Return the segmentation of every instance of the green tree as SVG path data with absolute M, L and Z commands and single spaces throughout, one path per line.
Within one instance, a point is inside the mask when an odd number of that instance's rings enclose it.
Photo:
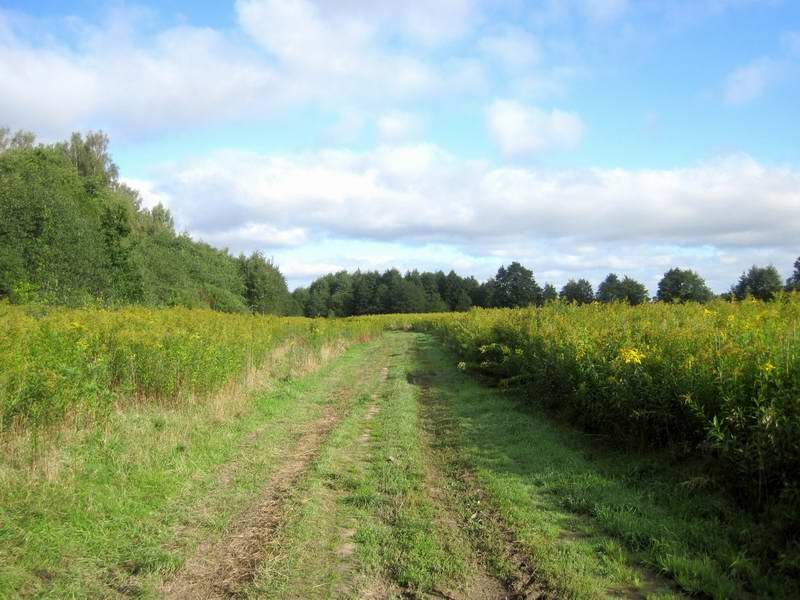
M 691 301 L 703 303 L 713 299 L 713 293 L 708 287 L 703 279 L 695 272 L 691 270 L 683 270 L 679 268 L 673 268 L 666 272 L 658 285 L 657 299 L 664 302 L 684 302 Z
M 308 289 L 304 287 L 299 287 L 291 292 L 291 299 L 288 307 L 285 313 L 290 316 L 305 316 L 306 306 L 308 302 L 309 294 Z
M 542 290 L 535 280 L 532 271 L 524 267 L 518 262 L 512 262 L 508 268 L 501 266 L 494 279 L 495 285 L 493 296 L 493 304 L 498 307 L 523 307 L 535 304 L 541 304 Z
M 625 299 L 622 284 L 622 282 L 616 274 L 610 273 L 603 282 L 602 281 L 598 287 L 596 299 L 600 302 L 607 303 L 623 301 Z
M 578 279 L 577 281 L 573 280 L 569 280 L 563 287 L 559 295 L 562 300 L 566 302 L 575 302 L 579 304 L 584 304 L 591 303 L 594 299 L 594 293 L 590 282 L 585 279 Z
M 4 296 L 13 296 L 13 288 L 20 286 L 36 290 L 39 299 L 48 302 L 74 304 L 106 292 L 109 280 L 109 262 L 105 251 L 101 222 L 104 208 L 100 200 L 87 194 L 80 177 L 61 153 L 51 147 L 9 149 L 0 155 L 0 290 Z
M 775 294 L 782 290 L 783 286 L 781 278 L 776 268 L 772 265 L 765 267 L 758 267 L 753 265 L 749 270 L 741 275 L 737 284 L 731 289 L 736 299 L 741 300 L 749 296 L 765 301 L 772 300 Z
M 114 187 L 118 184 L 118 168 L 111 158 L 109 151 L 109 139 L 104 132 L 90 132 L 83 136 L 77 132 L 73 133 L 69 141 L 61 144 L 59 146 L 86 182 L 88 190 L 93 193 L 105 188 Z
M 0 127 L 0 153 L 13 149 L 19 149 L 28 150 L 33 149 L 35 141 L 35 134 L 27 131 L 19 130 L 12 135 L 9 127 Z
M 792 275 L 787 279 L 785 287 L 786 291 L 800 291 L 800 257 L 794 262 L 794 271 Z
M 627 276 L 620 280 L 616 274 L 610 273 L 606 278 L 598 287 L 596 298 L 599 302 L 608 303 L 615 302 L 626 302 L 632 305 L 636 305 L 646 302 L 648 298 L 648 292 L 646 287 L 639 282 Z
M 248 305 L 252 312 L 266 314 L 282 314 L 286 307 L 289 294 L 285 279 L 278 269 L 271 260 L 267 260 L 261 252 L 254 252 L 249 257 L 239 256 L 240 269 L 244 280 L 244 296 Z
M 542 299 L 543 303 L 552 302 L 558 299 L 558 293 L 554 285 L 550 283 L 546 283 L 543 288 L 542 295 Z
M 634 305 L 642 304 L 648 301 L 649 294 L 645 285 L 625 275 L 621 283 L 622 293 L 623 297 L 629 304 Z

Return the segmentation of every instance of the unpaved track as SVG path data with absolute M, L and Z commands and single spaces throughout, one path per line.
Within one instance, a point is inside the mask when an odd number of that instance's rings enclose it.
M 199 599 L 226 598 L 238 595 L 254 576 L 256 568 L 266 554 L 270 540 L 279 526 L 285 504 L 292 496 L 292 490 L 316 455 L 324 439 L 338 421 L 335 407 L 327 406 L 321 418 L 313 422 L 301 436 L 299 443 L 289 452 L 290 457 L 270 479 L 264 488 L 262 496 L 241 515 L 237 519 L 230 534 L 214 545 L 201 545 L 196 554 L 177 575 L 164 586 L 162 593 L 163 598 L 182 599 Z
M 319 417 L 303 425 L 297 433 L 295 446 L 285 453 L 285 459 L 263 486 L 260 495 L 233 519 L 227 534 L 215 541 L 201 542 L 181 570 L 162 583 L 157 593 L 163 598 L 213 600 L 245 596 L 264 561 L 281 554 L 282 532 L 289 507 L 298 500 L 297 488 L 314 462 L 326 440 L 342 418 L 352 410 L 355 395 L 369 390 L 371 398 L 361 417 L 365 425 L 380 413 L 380 390 L 386 381 L 390 356 L 378 350 L 362 367 L 369 371 L 352 379 L 332 376 L 329 383 L 334 392 Z M 447 459 L 435 437 L 451 434 L 446 423 L 436 422 L 439 417 L 446 419 L 443 409 L 432 396 L 428 383 L 431 374 L 409 375 L 408 382 L 419 387 L 419 398 L 424 415 L 421 423 L 426 453 L 429 457 L 425 475 L 426 494 L 438 508 L 442 525 L 453 535 L 464 539 L 471 548 L 470 575 L 462 583 L 431 590 L 424 597 L 457 600 L 525 600 L 550 597 L 537 585 L 535 573 L 520 554 L 510 533 L 507 539 L 506 558 L 518 567 L 511 580 L 502 580 L 491 574 L 487 568 L 483 549 L 470 531 L 463 512 L 471 509 L 453 495 L 469 493 L 474 500 L 480 494 L 466 472 L 456 481 L 452 481 L 452 470 L 443 468 Z M 414 594 L 404 592 L 394 582 L 378 577 L 366 582 L 361 578 L 358 592 L 346 582 L 356 583 L 347 575 L 332 597 L 353 598 L 419 597 Z M 355 549 L 355 525 L 342 523 L 340 527 L 341 540 L 335 553 L 346 570 L 356 568 L 351 559 Z M 353 460 L 362 460 L 371 452 L 370 435 L 366 430 L 354 440 Z M 495 519 L 483 505 L 471 518 Z M 237 465 L 225 465 L 220 472 L 222 481 L 231 479 L 225 474 Z
M 469 472 L 461 465 L 448 463 L 452 458 L 448 442 L 454 435 L 445 409 L 431 388 L 431 380 L 436 374 L 424 372 L 409 375 L 409 381 L 419 387 L 424 442 L 430 459 L 426 475 L 429 495 L 444 509 L 449 526 L 464 536 L 472 548 L 473 558 L 471 573 L 462 589 L 441 591 L 440 596 L 453 600 L 544 600 L 553 597 L 540 584 L 535 570 L 519 547 L 513 535 L 494 512 Z M 490 520 L 494 529 L 501 532 L 504 545 L 502 552 L 507 563 L 513 567 L 508 580 L 502 580 L 489 572 L 484 563 L 481 542 L 465 523 L 476 519 Z
M 310 467 L 327 437 L 348 410 L 351 399 L 361 391 L 365 380 L 345 381 L 333 376 L 332 382 L 336 387 L 329 404 L 324 407 L 320 417 L 302 427 L 298 434 L 296 445 L 285 453 L 286 459 L 271 476 L 263 487 L 261 495 L 236 517 L 230 526 L 228 534 L 218 541 L 200 543 L 194 554 L 176 574 L 163 582 L 158 591 L 159 597 L 176 600 L 183 599 L 213 600 L 243 596 L 249 583 L 254 579 L 259 565 L 274 550 L 272 546 L 281 527 L 288 503 L 295 501 L 295 488 Z M 387 372 L 385 353 L 375 352 L 370 366 L 381 370 L 382 382 Z M 221 469 L 221 480 L 229 480 L 227 473 L 237 467 L 229 464 Z

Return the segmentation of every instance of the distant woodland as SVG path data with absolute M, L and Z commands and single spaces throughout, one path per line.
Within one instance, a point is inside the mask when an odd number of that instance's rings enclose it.
M 516 307 L 543 304 L 557 299 L 579 303 L 598 302 L 709 301 L 714 295 L 697 272 L 675 268 L 665 272 L 652 299 L 643 283 L 611 273 L 595 290 L 586 279 L 571 280 L 559 290 L 549 283 L 540 286 L 531 270 L 516 262 L 500 267 L 495 276 L 484 282 L 454 273 L 387 270 L 328 274 L 290 293 L 278 266 L 260 252 L 236 256 L 177 232 L 170 211 L 161 205 L 144 209 L 138 192 L 120 181 L 118 168 L 109 155 L 109 138 L 101 132 L 74 133 L 68 141 L 52 144 L 37 144 L 32 132 L 15 132 L 0 128 L 0 298 L 19 304 L 34 303 L 74 306 L 108 306 L 131 305 L 203 307 L 221 311 L 333 317 L 385 313 L 463 311 L 475 307 Z M 781 290 L 800 290 L 800 257 L 791 276 L 784 282 L 774 266 L 751 267 L 724 297 L 770 300 Z

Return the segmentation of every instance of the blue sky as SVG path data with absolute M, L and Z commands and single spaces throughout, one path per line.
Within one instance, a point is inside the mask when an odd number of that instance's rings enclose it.
M 274 257 L 294 286 L 329 270 L 363 268 L 451 268 L 484 279 L 510 260 L 522 260 L 543 280 L 561 284 L 575 276 L 599 282 L 609 270 L 641 278 L 652 290 L 666 267 L 694 267 L 718 290 L 725 290 L 749 265 L 773 263 L 787 276 L 800 250 L 800 3 L 786 0 L 433 0 L 424 4 L 374 0 L 239 0 L 235 2 L 3 1 L 0 12 L 0 124 L 32 130 L 49 142 L 76 130 L 103 129 L 112 137 L 112 152 L 125 178 L 140 191 L 146 204 L 165 203 L 186 232 L 235 252 L 261 250 Z

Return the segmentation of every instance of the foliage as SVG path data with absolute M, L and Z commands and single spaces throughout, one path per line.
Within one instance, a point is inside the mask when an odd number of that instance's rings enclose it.
M 542 302 L 545 303 L 554 301 L 558 300 L 558 293 L 554 285 L 550 283 L 546 283 L 543 288 L 542 295 Z
M 800 291 L 800 257 L 794 262 L 794 271 L 791 277 L 787 279 L 785 287 L 786 291 Z
M 713 293 L 707 286 L 704 280 L 695 272 L 691 270 L 685 270 L 678 268 L 673 268 L 666 272 L 658 285 L 657 299 L 666 302 L 686 302 L 690 301 L 699 302 L 708 302 L 713 297 Z
M 620 280 L 616 274 L 610 273 L 606 278 L 598 287 L 596 298 L 599 302 L 607 303 L 616 302 L 626 302 L 632 305 L 640 304 L 648 301 L 648 292 L 645 286 L 639 282 L 627 276 Z
M 749 296 L 765 301 L 772 300 L 775 295 L 783 289 L 781 278 L 777 270 L 774 266 L 760 267 L 753 265 L 747 272 L 742 274 L 737 284 L 732 288 L 732 292 L 736 299 L 742 300 Z
M 660 303 L 637 306 L 592 304 L 583 306 L 555 303 L 538 309 L 474 311 L 460 317 L 430 318 L 416 326 L 436 331 L 457 353 L 466 366 L 505 385 L 524 386 L 532 402 L 559 411 L 578 426 L 611 439 L 641 446 L 667 446 L 677 453 L 699 453 L 714 461 L 742 501 L 757 508 L 774 510 L 777 518 L 791 514 L 790 529 L 800 523 L 797 507 L 800 494 L 800 402 L 800 297 L 767 304 L 753 300 L 745 303 L 716 302 L 707 307 L 692 302 L 680 306 Z
M 298 313 L 311 317 L 327 316 L 338 317 L 373 314 L 419 313 L 468 310 L 474 305 L 480 286 L 473 277 L 462 278 L 455 273 L 410 271 L 403 275 L 396 269 L 390 269 L 382 274 L 374 271 L 357 271 L 351 274 L 346 271 L 325 275 L 317 279 L 307 288 L 298 288 L 292 294 L 293 301 L 299 309 Z
M 102 132 L 74 133 L 68 142 L 35 146 L 33 135 L 22 131 L 11 136 L 7 129 L 0 129 L 0 298 L 5 297 L 16 303 L 36 302 L 54 305 L 144 305 L 202 307 L 228 312 L 288 313 L 294 310 L 285 281 L 276 266 L 258 254 L 238 258 L 184 235 L 177 234 L 169 211 L 160 205 L 149 209 L 142 208 L 138 193 L 120 182 L 118 170 L 109 153 L 109 140 Z
M 339 323 L 267 316 L 227 315 L 206 310 L 129 308 L 115 311 L 95 309 L 32 309 L 0 304 L 0 429 L 13 426 L 35 426 L 59 421 L 72 412 L 100 415 L 111 408 L 116 400 L 137 397 L 180 403 L 194 394 L 209 394 L 251 367 L 261 364 L 267 355 L 279 345 L 290 340 L 310 346 L 365 338 L 382 329 L 383 324 L 373 320 L 348 321 Z
M 285 312 L 285 305 L 287 301 L 287 287 L 285 279 L 276 266 L 259 252 L 255 252 L 249 257 L 240 256 L 238 260 L 241 273 L 244 279 L 245 285 L 244 295 L 248 306 L 254 313 L 267 314 L 280 314 Z
M 501 265 L 495 277 L 495 288 L 492 305 L 493 307 L 508 308 L 524 307 L 542 303 L 542 290 L 535 280 L 532 271 L 524 267 L 519 262 L 513 262 L 507 267 Z
M 574 302 L 578 304 L 586 304 L 594 301 L 594 293 L 590 282 L 585 279 L 569 280 L 563 287 L 559 295 L 560 299 L 569 303 Z

